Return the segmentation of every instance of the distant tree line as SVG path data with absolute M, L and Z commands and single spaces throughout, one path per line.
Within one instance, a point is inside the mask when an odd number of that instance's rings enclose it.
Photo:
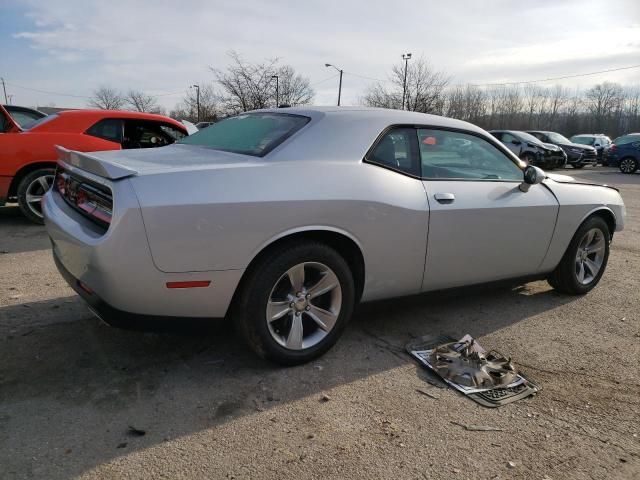
M 446 116 L 471 122 L 487 130 L 496 129 L 529 130 L 535 129 L 557 131 L 569 136 L 579 133 L 605 133 L 613 138 L 631 131 L 640 131 L 640 87 L 626 87 L 616 83 L 606 82 L 596 85 L 585 91 L 573 90 L 559 85 L 545 87 L 534 84 L 484 86 L 462 85 L 450 86 L 450 78 L 446 73 L 435 70 L 423 59 L 417 59 L 407 64 L 405 108 L 409 110 Z M 401 108 L 405 81 L 405 63 L 398 63 L 392 67 L 388 82 L 374 84 L 366 91 L 362 101 L 365 105 L 388 108 Z
M 312 103 L 314 96 L 314 92 L 310 85 L 309 79 L 300 75 L 289 65 L 281 65 L 279 59 L 270 59 L 263 62 L 253 63 L 244 60 L 238 53 L 231 51 L 228 55 L 231 61 L 229 66 L 225 69 L 210 67 L 213 78 L 213 82 L 199 85 L 199 99 L 200 115 L 198 115 L 198 94 L 195 88 L 187 89 L 183 98 L 169 114 L 173 118 L 184 119 L 194 122 L 199 118 L 203 121 L 215 121 L 219 118 L 251 110 L 276 106 L 276 102 L 292 106 Z M 89 102 L 90 107 L 104 109 L 125 109 L 143 112 L 165 113 L 157 102 L 157 98 L 134 90 L 124 93 L 112 88 L 104 86 L 96 90 Z
M 388 82 L 375 82 L 365 92 L 359 103 L 369 106 L 399 109 L 404 105 L 407 110 L 442 115 L 467 121 L 486 129 L 502 129 L 525 130 L 536 129 L 557 131 L 568 136 L 578 133 L 605 133 L 613 138 L 631 131 L 640 131 L 640 86 L 631 87 L 609 82 L 603 82 L 584 91 L 574 90 L 558 85 L 547 87 L 534 84 L 514 84 L 487 86 L 451 85 L 451 75 L 435 69 L 423 58 L 415 58 L 408 63 L 405 80 L 405 63 L 401 62 L 391 67 Z M 210 67 L 213 78 L 210 83 L 200 85 L 200 121 L 212 121 L 241 112 L 283 104 L 294 106 L 311 103 L 315 97 L 308 78 L 301 76 L 289 65 L 281 65 L 277 58 L 255 63 L 249 62 L 232 50 L 228 55 L 231 63 L 225 68 Z M 95 91 L 89 103 L 93 108 L 114 109 L 127 109 L 144 112 L 167 113 L 158 104 L 156 97 L 134 90 L 124 93 L 108 87 L 102 87 Z M 196 89 L 186 89 L 184 97 L 168 114 L 175 118 L 196 121 L 198 117 Z

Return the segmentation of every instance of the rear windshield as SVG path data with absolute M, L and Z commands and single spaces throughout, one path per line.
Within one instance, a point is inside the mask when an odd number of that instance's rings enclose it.
M 257 156 L 264 156 L 287 138 L 305 125 L 310 119 L 306 117 L 297 115 L 273 113 L 251 113 L 240 115 L 223 120 L 182 139 L 177 143 L 192 145 L 199 145 L 218 150 Z

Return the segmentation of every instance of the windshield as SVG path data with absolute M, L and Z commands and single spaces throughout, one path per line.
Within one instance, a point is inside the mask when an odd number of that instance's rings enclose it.
M 516 135 L 520 137 L 524 141 L 533 143 L 537 145 L 541 143 L 539 139 L 532 135 L 528 133 L 524 132 L 516 132 Z
M 594 137 L 578 136 L 576 137 L 572 137 L 571 140 L 574 144 L 575 143 L 586 145 L 593 145 L 595 139 Z
M 178 143 L 192 145 L 199 145 L 218 150 L 256 156 L 264 156 L 311 120 L 307 117 L 297 115 L 274 113 L 251 113 L 240 115 L 223 120 L 180 140 Z
M 556 143 L 571 143 L 569 139 L 568 139 L 562 135 L 554 132 L 550 132 L 547 134 L 551 142 Z

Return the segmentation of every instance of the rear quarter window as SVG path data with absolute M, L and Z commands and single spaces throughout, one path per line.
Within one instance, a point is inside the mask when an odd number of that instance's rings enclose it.
M 109 119 L 102 119 L 92 126 L 86 131 L 86 134 L 99 138 L 119 143 L 121 143 L 123 138 L 123 120 L 119 119 L 107 118 Z

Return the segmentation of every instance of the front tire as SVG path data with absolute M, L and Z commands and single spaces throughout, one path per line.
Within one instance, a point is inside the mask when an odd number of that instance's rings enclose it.
M 241 335 L 254 352 L 264 358 L 283 365 L 295 365 L 305 363 L 323 354 L 333 346 L 344 330 L 352 314 L 355 302 L 355 290 L 353 276 L 345 260 L 332 248 L 324 244 L 315 242 L 287 243 L 266 255 L 250 270 L 232 310 L 236 324 Z
M 598 284 L 606 268 L 609 256 L 611 236 L 608 225 L 600 216 L 594 216 L 586 220 L 577 230 L 560 263 L 548 278 L 550 285 L 555 289 L 561 292 L 573 295 L 579 295 L 586 294 Z
M 20 209 L 27 219 L 36 224 L 43 224 L 44 220 L 42 215 L 41 204 L 42 197 L 50 188 L 54 180 L 55 168 L 41 168 L 27 174 L 20 182 L 17 189 L 18 203 Z
M 622 173 L 629 174 L 635 173 L 638 169 L 638 162 L 634 158 L 628 157 L 624 157 L 626 158 L 621 159 L 619 164 L 619 168 Z

